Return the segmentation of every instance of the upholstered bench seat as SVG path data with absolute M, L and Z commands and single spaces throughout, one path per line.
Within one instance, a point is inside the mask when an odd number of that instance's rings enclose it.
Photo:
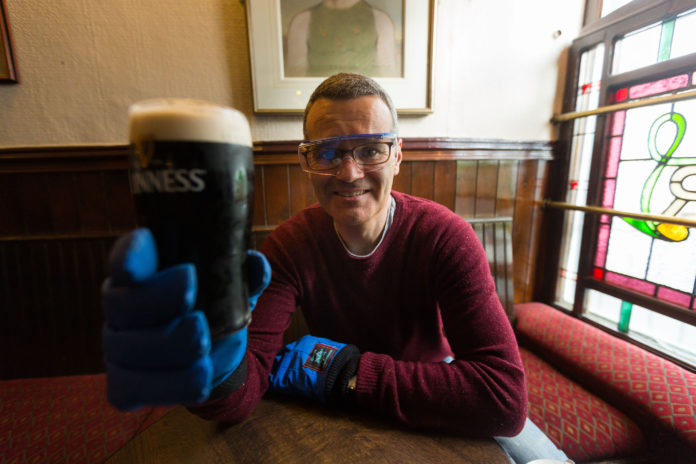
M 637 456 L 643 452 L 645 440 L 638 426 L 626 415 L 564 376 L 540 358 L 522 347 L 520 352 L 525 369 L 529 400 L 529 418 L 561 449 L 572 459 L 578 462 L 628 456 Z
M 132 412 L 119 412 L 106 401 L 105 374 L 48 378 L 36 378 L 0 381 L 0 461 L 5 464 L 24 463 L 100 463 L 167 412 L 168 408 L 146 408 Z
M 515 328 L 521 346 L 544 359 L 549 367 L 565 375 L 550 377 L 548 370 L 544 371 L 549 380 L 543 388 L 568 388 L 566 381 L 570 379 L 629 417 L 640 427 L 652 453 L 658 453 L 672 450 L 677 457 L 693 456 L 696 463 L 696 374 L 660 357 L 549 306 L 541 303 L 525 303 L 515 305 Z M 530 390 L 537 388 L 531 381 L 539 375 L 534 373 L 537 360 L 527 357 Z M 543 407 L 535 413 L 538 421 L 545 412 Z M 530 392 L 530 401 L 538 407 L 539 403 Z M 624 442 L 627 450 L 632 448 L 633 442 Z M 549 387 L 548 382 L 557 382 L 556 387 Z M 632 438 L 636 432 L 626 430 Z

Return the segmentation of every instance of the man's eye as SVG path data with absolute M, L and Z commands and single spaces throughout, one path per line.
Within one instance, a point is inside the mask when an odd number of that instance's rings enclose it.
M 361 159 L 366 160 L 384 157 L 385 151 L 382 146 L 376 145 L 365 145 L 360 147 L 355 151 L 359 152 L 357 154 Z
M 380 150 L 375 147 L 368 146 L 370 147 L 364 147 L 361 151 L 361 155 L 364 157 L 373 157 L 377 156 L 381 154 Z
M 326 149 L 324 150 L 318 150 L 315 154 L 315 159 L 319 160 L 320 161 L 329 161 L 334 159 L 335 157 L 335 150 Z

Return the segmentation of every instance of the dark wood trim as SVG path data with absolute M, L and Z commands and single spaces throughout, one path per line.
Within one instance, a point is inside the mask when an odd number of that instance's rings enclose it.
M 127 145 L 96 145 L 92 146 L 48 146 L 5 148 L 0 148 L 0 174 L 48 172 L 75 172 L 124 170 L 128 169 L 128 154 L 129 150 Z
M 552 152 L 550 149 L 542 152 L 535 152 L 519 150 L 492 150 L 484 149 L 482 150 L 473 149 L 469 150 L 432 151 L 408 151 L 404 150 L 404 161 L 446 161 L 469 160 L 544 160 L 548 161 L 553 159 Z
M 48 146 L 5 148 L 0 148 L 0 174 L 43 172 L 74 172 L 116 170 L 128 169 L 128 155 L 129 149 L 127 145 L 96 145 L 94 146 Z M 553 142 L 537 142 L 452 138 L 405 138 L 403 143 L 404 161 L 437 161 L 491 159 L 522 160 L 551 160 L 554 147 Z M 298 164 L 296 152 L 300 140 L 254 142 L 255 165 L 265 165 Z
M 129 232 L 132 229 L 124 229 L 105 232 L 98 232 L 94 233 L 88 232 L 83 232 L 72 234 L 38 234 L 16 235 L 8 235 L 6 236 L 0 235 L 0 242 L 19 242 L 36 241 L 59 240 L 74 240 L 97 239 L 114 239 Z M 275 229 L 278 225 L 271 225 L 269 226 L 252 226 L 250 231 L 254 234 L 267 234 Z M 494 222 L 494 220 L 488 219 L 481 219 L 480 222 Z M 503 221 L 509 218 L 499 218 Z
M 586 29 L 597 22 L 600 18 L 601 12 L 601 0 L 585 0 L 585 5 L 583 19 L 583 28 Z
M 11 236 L 13 235 L 4 236 L 0 235 L 0 243 L 5 242 L 49 241 L 62 240 L 81 240 L 104 239 L 114 239 L 126 233 L 130 232 L 130 229 L 117 230 L 106 232 L 98 232 L 94 233 L 88 232 L 82 232 L 78 234 L 34 234 Z

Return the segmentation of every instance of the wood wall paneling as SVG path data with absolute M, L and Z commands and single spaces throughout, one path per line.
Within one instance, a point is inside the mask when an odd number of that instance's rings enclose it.
M 99 289 L 106 274 L 106 255 L 116 237 L 136 224 L 127 175 L 128 146 L 42 147 L 0 150 L 0 378 L 64 375 L 102 371 L 101 336 L 102 314 Z M 424 138 L 404 140 L 404 158 L 393 189 L 438 201 L 466 218 L 513 217 L 514 301 L 530 300 L 533 292 L 536 251 L 538 247 L 539 204 L 553 147 L 550 143 Z M 297 163 L 296 141 L 259 143 L 255 145 L 255 196 L 251 247 L 258 247 L 274 227 L 316 200 L 309 179 Z M 484 234 L 497 234 L 495 229 Z
M 407 192 L 411 190 L 412 171 L 411 166 L 409 163 L 402 162 L 400 166 L 399 172 L 394 179 L 392 187 L 395 190 L 403 192 Z
M 21 205 L 15 199 L 18 190 L 17 186 L 18 180 L 17 176 L 9 175 L 0 175 L 0 233 L 7 235 L 20 235 L 22 231 L 21 228 L 22 221 L 21 216 Z
M 536 281 L 539 249 L 544 239 L 542 232 L 542 216 L 540 206 L 545 190 L 548 174 L 548 163 L 542 163 L 526 160 L 521 163 L 518 179 L 513 222 L 513 250 L 515 274 L 515 301 L 530 301 L 536 299 Z
M 287 165 L 274 165 L 272 166 L 263 166 L 263 187 L 265 202 L 264 204 L 266 225 L 277 225 L 290 217 L 290 196 L 289 198 L 290 185 L 289 170 Z
M 434 199 L 434 191 L 436 187 L 434 181 L 434 162 L 422 161 L 424 162 L 407 162 L 406 165 L 410 167 L 411 175 L 411 183 L 409 191 L 413 195 L 429 199 Z
M 456 198 L 456 178 L 457 170 L 455 161 L 441 161 L 433 164 L 435 165 L 434 173 L 433 184 L 434 191 L 433 200 L 445 206 L 454 211 Z
M 0 378 L 68 375 L 103 371 L 101 348 L 101 328 L 103 321 L 100 302 L 99 289 L 105 275 L 105 256 L 113 240 L 94 239 L 36 240 L 0 242 L 0 258 L 2 285 L 0 296 L 2 323 L 0 330 Z
M 291 216 L 305 208 L 307 206 L 317 202 L 311 183 L 308 179 L 307 174 L 303 171 L 299 165 L 289 165 L 289 188 L 290 206 L 289 215 Z
M 458 161 L 456 164 L 455 189 L 455 206 L 454 211 L 464 217 L 476 217 L 477 175 L 477 161 Z
M 252 223 L 255 225 L 266 225 L 266 214 L 264 206 L 266 202 L 264 187 L 264 176 L 263 167 L 258 167 L 255 169 L 254 180 L 254 205 Z

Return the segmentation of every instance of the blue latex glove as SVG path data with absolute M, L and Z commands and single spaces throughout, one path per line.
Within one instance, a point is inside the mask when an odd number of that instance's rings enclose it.
M 211 343 L 208 322 L 203 312 L 193 310 L 197 288 L 196 270 L 192 264 L 182 264 L 157 272 L 157 251 L 153 236 L 148 229 L 138 229 L 119 238 L 113 247 L 109 259 L 109 276 L 102 286 L 102 297 L 105 314 L 103 333 L 103 345 L 107 370 L 107 398 L 114 406 L 122 410 L 131 410 L 150 405 L 194 404 L 205 400 L 211 395 L 211 391 L 229 393 L 246 379 L 245 360 L 247 333 L 246 327 L 224 338 Z M 271 274 L 270 265 L 261 253 L 249 249 L 247 256 L 249 291 L 249 307 L 253 309 L 259 296 L 269 283 Z
M 330 340 L 309 335 L 306 335 L 300 339 L 287 345 L 275 358 L 274 364 L 269 378 L 271 391 L 316 399 L 325 403 L 334 400 L 342 402 L 348 397 L 347 386 L 348 380 L 356 374 L 360 352 L 356 346 L 337 343 Z

